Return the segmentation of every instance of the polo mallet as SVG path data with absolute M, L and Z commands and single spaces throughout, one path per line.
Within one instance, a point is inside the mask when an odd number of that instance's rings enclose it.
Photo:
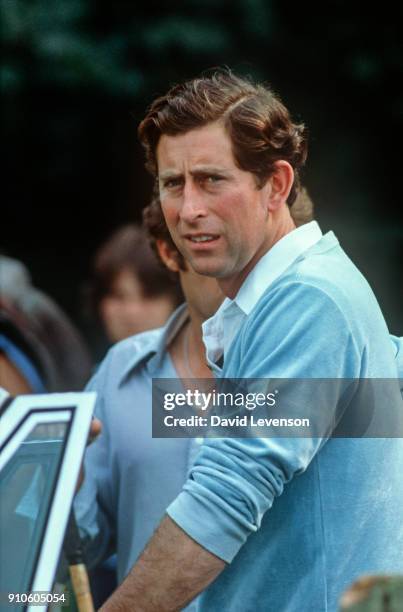
M 73 509 L 72 508 L 67 527 L 64 543 L 64 550 L 69 566 L 69 571 L 73 588 L 79 612 L 95 612 L 92 596 L 90 588 L 87 570 L 84 561 L 82 544 Z

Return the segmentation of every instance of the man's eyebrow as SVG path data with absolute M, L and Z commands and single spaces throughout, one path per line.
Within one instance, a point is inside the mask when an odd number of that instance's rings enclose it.
M 231 171 L 225 168 L 219 166 L 207 165 L 199 165 L 190 170 L 191 176 L 202 176 L 211 174 L 215 174 L 225 176 L 231 176 Z M 180 178 L 184 175 L 182 172 L 173 170 L 165 170 L 160 173 L 158 177 L 159 181 L 163 181 Z
M 168 170 L 161 172 L 158 177 L 160 181 L 161 180 L 164 180 L 181 177 L 183 175 L 179 172 Z
M 219 166 L 207 165 L 200 165 L 189 171 L 192 176 L 197 175 L 218 174 L 227 176 L 232 173 L 227 169 Z

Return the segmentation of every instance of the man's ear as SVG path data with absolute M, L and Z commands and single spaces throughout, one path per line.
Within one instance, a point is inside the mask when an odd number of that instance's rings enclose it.
M 294 180 L 294 172 L 292 167 L 286 160 L 279 160 L 274 163 L 274 171 L 268 182 L 271 187 L 268 209 L 273 212 L 285 204 L 290 193 Z
M 156 239 L 156 246 L 160 257 L 166 267 L 173 272 L 179 272 L 181 268 L 180 268 L 177 251 L 170 246 L 166 241 L 161 239 Z

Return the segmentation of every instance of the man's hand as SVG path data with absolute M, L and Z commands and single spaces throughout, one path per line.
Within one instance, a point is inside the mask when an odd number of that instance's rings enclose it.
M 89 445 L 98 437 L 102 430 L 102 424 L 100 420 L 94 417 L 91 422 L 87 443 L 87 447 Z M 82 485 L 84 478 L 84 466 L 82 462 L 77 483 L 75 493 L 77 493 Z
M 226 566 L 225 562 L 208 551 L 192 539 L 169 518 L 165 517 L 146 548 L 133 568 L 122 584 L 100 610 L 100 612 L 172 612 L 180 610 L 210 584 Z
M 94 417 L 93 417 L 91 422 L 88 439 L 87 444 L 88 445 L 92 443 L 98 436 L 101 433 L 102 429 L 102 424 L 100 420 Z

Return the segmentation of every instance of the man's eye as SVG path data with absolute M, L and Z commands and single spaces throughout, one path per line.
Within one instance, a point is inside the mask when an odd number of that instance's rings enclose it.
M 216 183 L 222 180 L 222 177 L 217 175 L 210 175 L 205 178 L 206 182 L 212 184 Z
M 173 179 L 170 179 L 165 181 L 164 183 L 164 187 L 168 189 L 172 189 L 177 187 L 181 185 L 181 179 L 177 178 Z

